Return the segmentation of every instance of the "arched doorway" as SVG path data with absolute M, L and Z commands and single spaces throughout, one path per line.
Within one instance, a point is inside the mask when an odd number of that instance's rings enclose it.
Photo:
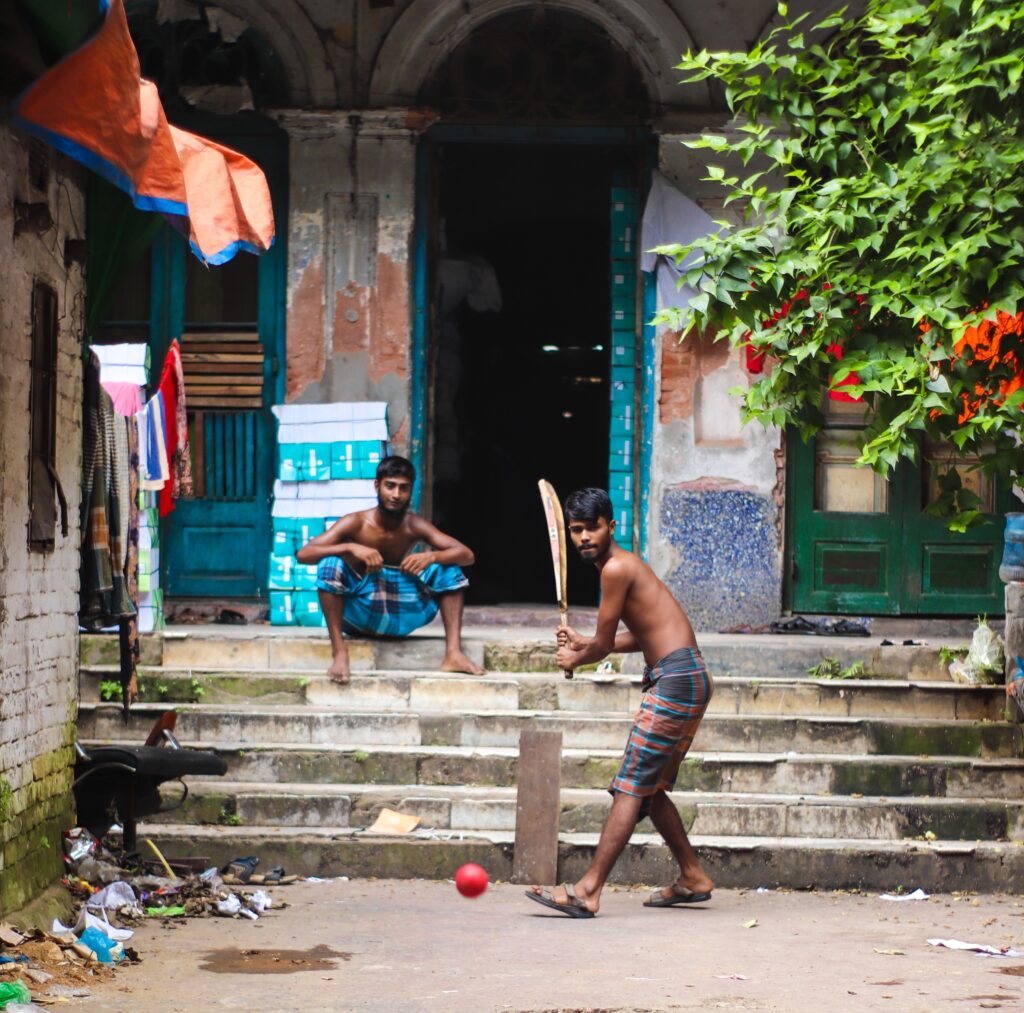
M 563 496 L 580 486 L 599 485 L 614 490 L 622 544 L 633 546 L 638 328 L 637 226 L 648 159 L 649 96 L 630 56 L 596 24 L 570 11 L 539 7 L 503 14 L 478 27 L 439 65 L 417 100 L 440 111 L 442 120 L 425 135 L 421 154 L 419 227 L 429 303 L 425 345 L 429 399 L 425 437 L 428 503 L 435 522 L 473 546 L 477 556 L 471 599 L 480 602 L 540 602 L 551 597 L 550 561 L 543 537 L 537 478 L 547 477 Z M 573 602 L 594 604 L 597 588 L 593 570 L 574 564 L 569 582 Z

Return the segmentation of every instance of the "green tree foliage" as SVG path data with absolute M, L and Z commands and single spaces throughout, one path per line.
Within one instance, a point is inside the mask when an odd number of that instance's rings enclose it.
M 1017 442 L 1024 391 L 1016 391 L 1024 361 L 1024 316 L 1024 195 L 1021 76 L 1024 71 L 1024 4 L 1015 0 L 870 0 L 862 17 L 837 15 L 810 27 L 802 18 L 776 29 L 747 53 L 700 53 L 683 57 L 684 82 L 720 81 L 737 126 L 730 136 L 706 135 L 691 145 L 717 153 L 708 173 L 745 207 L 745 223 L 698 243 L 705 260 L 686 277 L 699 293 L 686 314 L 666 312 L 661 320 L 685 332 L 692 326 L 738 345 L 749 342 L 769 355 L 769 370 L 744 394 L 746 415 L 767 425 L 797 424 L 806 438 L 822 426 L 824 391 L 838 386 L 870 403 L 874 416 L 863 437 L 861 462 L 884 472 L 902 457 L 916 459 L 922 433 L 980 455 L 987 470 L 1004 475 L 1024 472 L 1024 452 Z M 958 514 L 960 526 L 972 522 L 971 503 L 956 496 L 960 481 L 951 479 L 944 508 Z M 682 260 L 692 247 L 662 248 Z

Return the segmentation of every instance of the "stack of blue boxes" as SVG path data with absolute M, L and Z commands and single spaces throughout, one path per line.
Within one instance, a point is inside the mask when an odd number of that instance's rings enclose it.
M 634 186 L 618 185 L 627 181 L 625 176 L 613 179 L 611 207 L 611 237 L 612 259 L 611 282 L 611 414 L 609 468 L 609 488 L 614 518 L 617 522 L 616 541 L 625 548 L 632 549 L 633 543 L 635 490 L 633 449 L 636 432 L 637 282 L 636 263 L 639 235 L 638 191 Z
M 273 410 L 278 420 L 278 478 L 274 485 L 273 540 L 269 569 L 271 624 L 278 625 L 324 626 L 316 589 L 317 566 L 297 563 L 294 555 L 306 542 L 322 533 L 341 516 L 377 505 L 373 484 L 377 466 L 386 452 L 387 430 L 387 404 L 382 402 L 274 406 Z

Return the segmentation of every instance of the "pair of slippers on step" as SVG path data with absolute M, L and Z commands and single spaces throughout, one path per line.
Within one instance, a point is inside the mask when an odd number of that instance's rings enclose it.
M 295 882 L 298 877 L 294 875 L 287 876 L 284 867 L 275 867 L 265 874 L 256 874 L 255 870 L 260 861 L 259 856 L 249 856 L 234 859 L 221 870 L 224 883 L 229 885 L 240 884 L 262 885 L 285 884 Z
M 540 904 L 573 918 L 591 918 L 595 915 L 577 895 L 572 884 L 566 884 L 564 888 L 567 896 L 565 904 L 556 900 L 551 889 L 543 888 L 538 892 L 532 889 L 525 892 L 526 896 Z M 661 908 L 692 904 L 705 903 L 711 899 L 711 892 L 695 892 L 674 882 L 669 888 L 672 892 L 667 898 L 662 890 L 654 893 L 642 906 L 654 908 Z

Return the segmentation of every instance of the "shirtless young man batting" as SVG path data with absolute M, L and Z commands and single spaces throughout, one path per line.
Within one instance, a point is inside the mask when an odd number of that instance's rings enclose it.
M 401 637 L 431 622 L 440 610 L 446 635 L 446 651 L 441 670 L 478 675 L 486 674 L 464 654 L 460 640 L 465 588 L 470 584 L 460 568 L 474 564 L 473 551 L 408 509 L 416 474 L 411 461 L 391 455 L 378 464 L 375 483 L 378 507 L 346 515 L 295 553 L 299 563 L 318 564 L 318 593 L 332 643 L 333 661 L 327 673 L 332 680 L 345 685 L 350 681 L 350 663 L 343 634 Z M 430 546 L 427 551 L 409 553 L 418 542 Z
M 700 655 L 690 620 L 668 590 L 641 559 L 614 543 L 615 524 L 607 492 L 590 488 L 575 492 L 567 499 L 565 512 L 571 540 L 584 561 L 594 563 L 600 574 L 601 597 L 596 634 L 588 639 L 569 627 L 559 627 L 556 662 L 559 669 L 571 669 L 601 660 L 611 652 L 643 652 L 646 662 L 642 687 L 645 692 L 619 770 L 609 789 L 614 799 L 590 867 L 576 883 L 549 888 L 534 886 L 525 893 L 530 899 L 574 918 L 591 918 L 597 913 L 604 884 L 639 820 L 648 814 L 680 865 L 680 874 L 676 882 L 651 896 L 644 906 L 661 907 L 709 901 L 713 886 L 690 843 L 676 809 L 668 795 L 713 691 L 713 682 Z M 628 631 L 617 635 L 620 621 Z

